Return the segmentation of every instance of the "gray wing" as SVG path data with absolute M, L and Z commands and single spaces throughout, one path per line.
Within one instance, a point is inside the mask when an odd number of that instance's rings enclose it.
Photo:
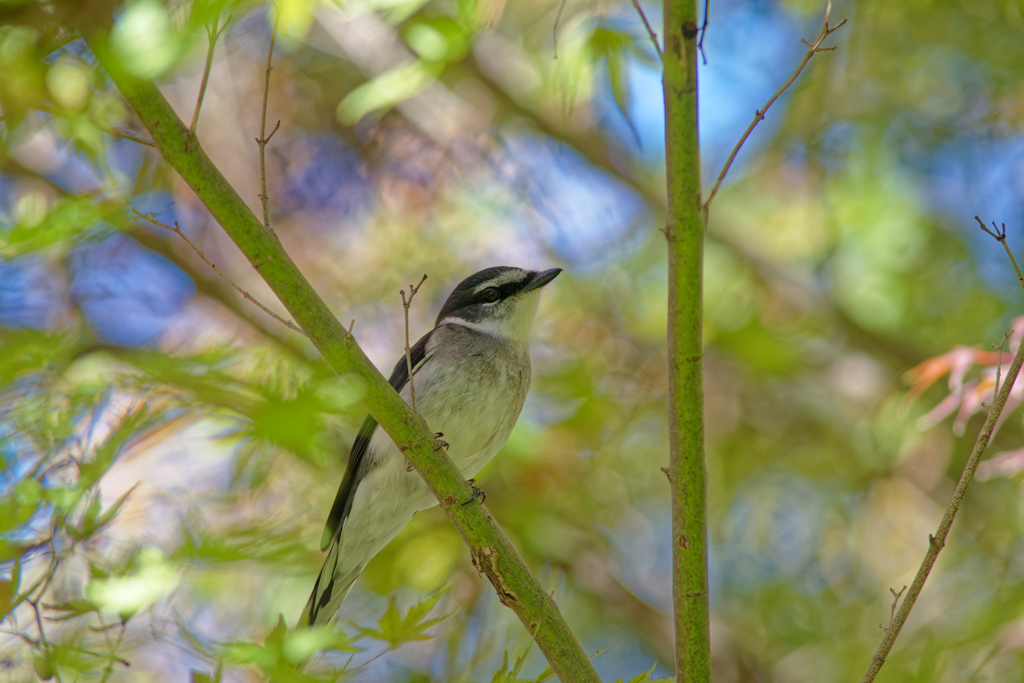
M 362 465 L 372 437 L 378 426 L 377 420 L 368 415 L 358 433 L 351 451 L 346 471 L 326 523 L 321 540 L 321 551 L 325 550 L 339 537 L 345 521 L 350 514 L 357 487 L 366 473 Z M 428 341 L 437 329 L 435 328 L 422 337 L 411 349 L 411 362 L 414 374 L 427 359 L 426 353 Z M 400 393 L 408 382 L 409 376 L 407 360 L 403 355 L 393 369 L 389 382 L 394 389 Z

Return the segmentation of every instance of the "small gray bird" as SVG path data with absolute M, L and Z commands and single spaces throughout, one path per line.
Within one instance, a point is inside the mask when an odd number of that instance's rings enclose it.
M 539 272 L 510 267 L 491 267 L 468 277 L 456 287 L 440 311 L 435 326 L 410 349 L 417 409 L 432 430 L 441 434 L 448 445 L 448 454 L 465 477 L 470 480 L 505 445 L 523 407 L 531 376 L 528 337 L 538 306 L 540 290 L 562 271 L 557 268 Z M 322 535 L 321 550 L 330 549 L 299 625 L 324 625 L 331 620 L 367 563 L 394 538 L 417 512 L 437 505 L 437 501 L 418 473 L 407 468 L 407 460 L 371 415 L 366 418 L 354 442 L 347 468 Z M 389 382 L 406 402 L 410 402 L 409 373 L 405 356 L 396 363 Z

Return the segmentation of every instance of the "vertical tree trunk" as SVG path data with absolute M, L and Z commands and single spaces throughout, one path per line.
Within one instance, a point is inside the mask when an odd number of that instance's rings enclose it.
M 668 335 L 670 462 L 667 472 L 672 492 L 673 588 L 677 680 L 682 683 L 711 681 L 709 606 L 707 571 L 707 474 L 704 457 L 702 293 L 703 244 L 705 220 L 702 204 L 697 105 L 697 0 L 664 0 L 664 91 L 666 119 L 667 216 L 666 234 L 669 260 L 668 304 Z

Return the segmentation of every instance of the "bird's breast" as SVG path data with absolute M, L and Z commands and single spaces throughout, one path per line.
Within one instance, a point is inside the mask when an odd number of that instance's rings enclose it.
M 432 431 L 444 433 L 443 440 L 449 444 L 448 454 L 466 477 L 471 477 L 499 451 L 511 433 L 522 409 L 530 382 L 530 367 L 528 351 L 524 348 L 510 346 L 481 352 L 463 354 L 453 361 L 434 364 L 423 378 L 416 376 L 417 405 Z

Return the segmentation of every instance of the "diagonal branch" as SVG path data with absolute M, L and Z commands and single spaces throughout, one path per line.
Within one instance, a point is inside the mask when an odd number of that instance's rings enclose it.
M 730 154 L 709 194 L 708 198 L 704 203 L 703 208 L 706 213 L 720 186 L 731 167 L 740 149 L 760 121 L 764 120 L 766 112 L 774 103 L 795 81 L 812 57 L 818 52 L 835 50 L 835 46 L 831 47 L 821 47 L 821 42 L 847 22 L 845 19 L 835 26 L 830 28 L 829 22 L 832 6 L 832 0 L 828 0 L 822 28 L 813 44 L 805 40 L 801 40 L 809 49 L 796 69 L 787 81 L 775 92 L 762 109 L 756 111 L 754 118 Z
M 1024 343 L 1018 349 L 996 401 L 989 410 L 988 415 L 945 513 L 935 534 L 929 536 L 929 548 L 914 580 L 909 589 L 905 598 L 887 628 L 882 641 L 862 679 L 862 683 L 871 683 L 876 677 L 891 650 L 931 571 L 945 542 L 953 522 L 991 437 L 993 429 L 1004 407 L 1012 387 L 1024 362 Z
M 929 547 L 924 559 L 902 603 L 884 630 L 885 634 L 862 679 L 862 683 L 872 683 L 882 667 L 928 578 L 944 545 L 952 524 L 962 503 L 982 457 L 1024 362 L 1024 342 L 1019 346 L 995 401 L 988 411 L 987 417 L 959 481 L 935 534 L 929 536 Z M 993 233 L 978 219 L 983 229 L 1003 244 L 1020 277 L 1015 260 L 1005 242 L 1005 229 Z M 1024 277 L 1020 281 L 1024 288 Z
M 640 17 L 645 27 L 658 56 L 659 60 L 663 60 L 663 54 L 657 39 L 657 35 L 653 30 L 640 5 L 638 0 L 632 0 L 633 5 Z
M 473 565 L 491 581 L 501 602 L 513 610 L 530 633 L 536 632 L 536 642 L 563 683 L 599 683 L 596 671 L 561 615 L 551 595 L 540 584 L 484 505 L 459 505 L 472 494 L 464 478 L 433 437 L 425 422 L 405 403 L 372 364 L 296 266 L 271 230 L 265 227 L 210 160 L 152 81 L 136 79 L 111 57 L 105 33 L 96 32 L 86 38 L 91 49 L 152 137 L 163 158 L 180 174 L 282 302 L 329 365 L 340 375 L 352 374 L 364 383 L 367 409 L 416 468 L 470 548 Z
M 303 330 L 290 321 L 282 318 L 253 297 L 230 279 L 211 262 L 205 255 L 181 230 L 176 221 L 172 226 L 155 219 L 152 214 L 143 214 L 133 208 L 133 213 L 155 226 L 161 227 L 175 233 L 191 247 L 200 258 L 218 275 L 248 300 L 272 317 L 290 329 L 308 337 Z

